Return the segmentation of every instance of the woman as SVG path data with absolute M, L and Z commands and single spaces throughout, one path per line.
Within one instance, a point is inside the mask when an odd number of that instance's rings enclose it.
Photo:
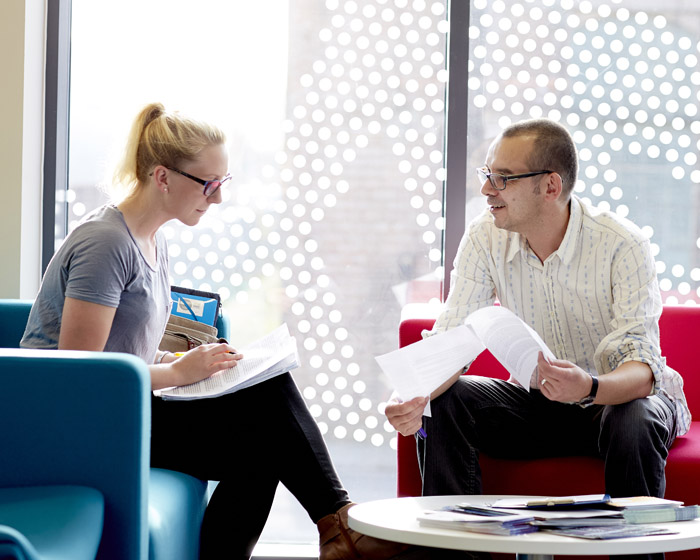
M 230 179 L 224 134 L 216 128 L 167 111 L 156 102 L 144 108 L 134 121 L 122 161 L 115 174 L 115 183 L 127 188 L 125 197 L 116 205 L 107 204 L 93 212 L 70 234 L 49 264 L 21 343 L 22 347 L 125 352 L 140 356 L 149 366 L 153 389 L 190 384 L 232 366 L 243 357 L 227 344 L 209 344 L 194 348 L 180 357 L 157 350 L 170 312 L 167 244 L 160 227 L 172 218 L 193 227 L 212 205 L 222 201 L 220 188 Z M 391 558 L 407 549 L 403 546 L 363 536 L 347 528 L 347 511 L 352 504 L 335 471 L 321 435 L 289 373 L 240 392 L 216 398 L 191 401 L 168 401 L 152 398 L 151 466 L 182 471 L 203 479 L 220 481 L 206 509 L 201 536 L 201 558 L 248 558 L 264 526 L 279 481 L 287 486 L 320 529 L 322 558 Z

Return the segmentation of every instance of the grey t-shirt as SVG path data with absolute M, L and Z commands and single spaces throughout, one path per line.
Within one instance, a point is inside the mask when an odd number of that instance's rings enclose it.
M 31 311 L 26 329 L 20 345 L 25 348 L 57 349 L 65 296 L 116 308 L 113 324 L 104 350 L 134 354 L 152 364 L 170 312 L 170 294 L 167 243 L 161 231 L 156 234 L 157 264 L 155 269 L 147 261 L 133 238 L 119 209 L 111 204 L 97 209 L 70 233 L 52 259 L 47 269 L 38 295 Z

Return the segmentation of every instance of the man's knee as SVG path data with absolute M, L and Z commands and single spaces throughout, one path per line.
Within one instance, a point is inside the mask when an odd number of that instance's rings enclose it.
M 660 419 L 656 413 L 655 408 L 649 399 L 643 398 L 624 403 L 606 406 L 603 414 L 601 428 L 601 444 L 604 448 L 606 443 L 634 447 L 643 446 L 646 441 L 656 445 L 668 441 L 669 437 L 668 427 L 665 422 Z
M 447 406 L 443 403 L 453 402 L 466 403 L 473 401 L 479 402 L 486 399 L 495 398 L 495 386 L 502 381 L 478 375 L 463 375 L 441 395 L 433 401 L 439 406 Z

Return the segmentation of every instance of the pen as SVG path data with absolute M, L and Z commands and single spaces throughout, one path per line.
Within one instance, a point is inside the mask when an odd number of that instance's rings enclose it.
M 173 353 L 175 357 L 179 357 L 178 358 L 183 356 L 187 353 L 185 352 L 177 352 Z M 228 354 L 234 354 L 237 352 L 228 352 Z

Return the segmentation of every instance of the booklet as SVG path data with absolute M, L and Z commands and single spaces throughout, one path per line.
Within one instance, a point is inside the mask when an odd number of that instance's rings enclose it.
M 675 508 L 683 505 L 685 502 L 649 496 L 635 496 L 633 497 L 629 497 L 613 498 L 609 504 L 612 507 L 622 509 L 645 508 Z
M 548 359 L 555 359 L 554 355 L 537 333 L 511 311 L 501 306 L 491 306 L 477 310 L 468 316 L 463 325 L 429 337 L 415 343 L 375 358 L 381 368 L 391 381 L 399 398 L 406 401 L 418 396 L 427 396 L 467 364 L 471 362 L 487 348 L 520 384 L 529 391 L 530 379 L 536 368 L 538 354 L 541 350 Z
M 491 506 L 495 508 L 518 508 L 551 509 L 582 508 L 605 507 L 610 505 L 610 496 L 607 494 L 593 494 L 589 495 L 577 495 L 535 498 L 504 498 L 496 500 Z
M 453 509 L 429 510 L 419 514 L 417 518 L 421 526 L 476 532 L 500 535 L 510 535 L 523 534 L 537 531 L 537 527 L 530 524 L 535 518 L 531 515 L 526 515 L 510 513 L 503 513 L 499 515 L 486 515 L 479 513 L 464 513 Z
M 194 321 L 201 322 L 211 326 L 215 326 L 221 306 L 221 302 L 219 294 L 177 286 L 171 286 L 171 295 L 172 303 L 171 314 L 186 318 Z
M 244 357 L 232 368 L 224 370 L 193 384 L 154 391 L 155 395 L 167 400 L 187 400 L 216 397 L 224 394 L 236 392 L 291 370 L 299 366 L 299 358 L 295 339 L 289 335 L 288 325 L 284 324 L 267 335 L 240 350 Z

